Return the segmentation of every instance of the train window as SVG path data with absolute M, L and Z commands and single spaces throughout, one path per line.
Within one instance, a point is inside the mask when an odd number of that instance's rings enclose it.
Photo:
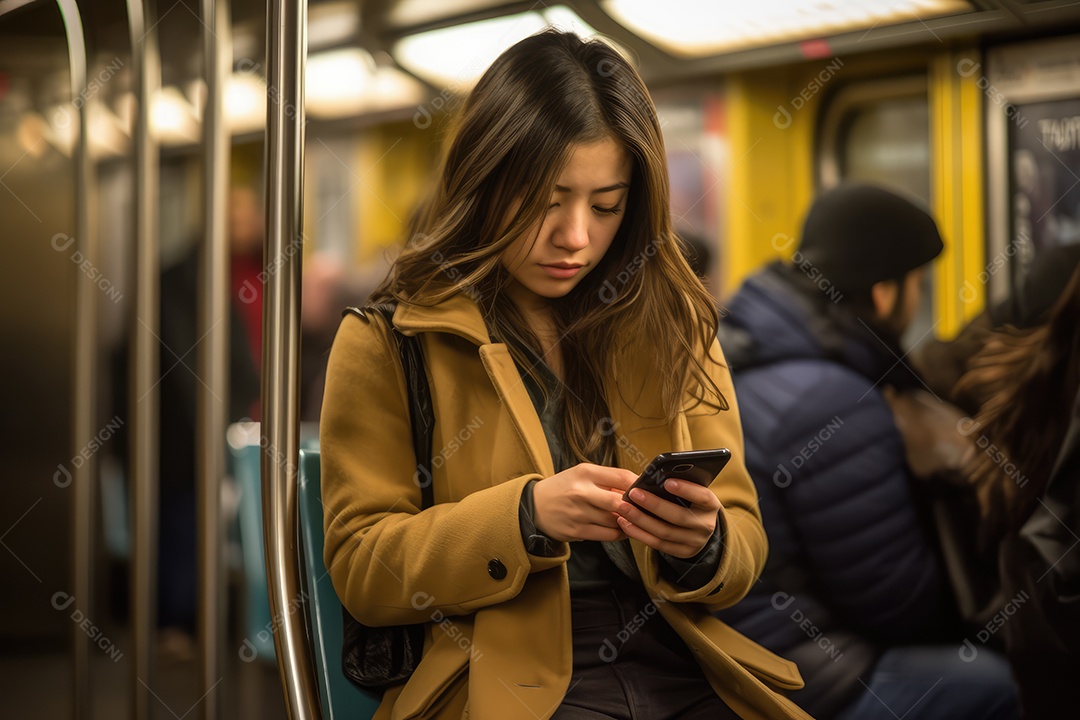
M 919 199 L 929 206 L 931 187 L 929 107 L 925 76 L 853 84 L 837 93 L 824 111 L 819 139 L 818 180 L 820 188 L 827 188 L 848 180 L 865 181 L 891 188 Z M 923 277 L 919 311 L 901 342 L 904 349 L 910 349 L 922 339 L 930 336 L 934 323 L 933 274 L 928 272 Z
M 306 148 L 308 153 L 307 172 L 312 176 L 308 186 L 316 191 L 310 209 L 312 224 L 312 237 L 308 239 L 314 244 L 314 250 L 328 253 L 346 263 L 354 261 L 354 200 L 353 189 L 359 181 L 347 165 L 356 152 L 355 143 L 346 137 L 321 138 L 316 142 L 308 142 Z
M 654 95 L 664 137 L 670 178 L 672 219 L 675 231 L 694 247 L 704 246 L 710 253 L 699 270 L 704 273 L 706 286 L 716 297 L 724 297 L 725 290 L 717 270 L 722 249 L 720 243 L 724 210 L 724 186 L 727 181 L 723 176 L 727 165 L 728 147 L 724 130 L 724 102 L 722 96 L 715 94 L 698 95 L 660 92 Z
M 927 101 L 925 97 L 889 99 L 855 110 L 850 114 L 841 150 L 841 170 L 843 178 L 864 180 L 880 184 L 894 186 L 928 202 L 930 190 L 929 161 L 929 118 Z

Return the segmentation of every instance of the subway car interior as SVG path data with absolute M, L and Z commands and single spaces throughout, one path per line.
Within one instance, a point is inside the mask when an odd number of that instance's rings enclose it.
M 930 344 L 947 345 L 986 312 L 1020 295 L 1029 271 L 1062 247 L 1080 248 L 1080 3 L 1064 0 L 759 0 L 750 4 L 696 0 L 0 0 L 0 272 L 5 478 L 0 489 L 0 694 L 6 718 L 373 718 L 379 695 L 350 686 L 341 673 L 341 609 L 322 559 L 323 519 L 319 498 L 319 423 L 328 356 L 346 306 L 363 306 L 399 256 L 419 207 L 434 189 L 442 154 L 476 82 L 502 51 L 550 26 L 610 43 L 644 79 L 663 136 L 673 232 L 696 248 L 700 276 L 722 317 L 742 283 L 778 259 L 800 268 L 824 289 L 798 244 L 806 213 L 818 195 L 851 182 L 874 183 L 929 209 L 945 244 L 915 285 L 921 303 L 902 335 L 894 366 L 907 366 Z M 1010 618 L 1000 613 L 957 636 L 956 651 L 992 643 Z M 787 612 L 800 635 L 813 638 L 820 620 Z M 739 392 L 744 422 L 755 409 Z

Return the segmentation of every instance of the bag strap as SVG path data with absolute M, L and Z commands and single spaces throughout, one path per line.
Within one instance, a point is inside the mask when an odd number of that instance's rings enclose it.
M 381 314 L 395 336 L 406 381 L 414 453 L 417 460 L 417 468 L 414 479 L 421 489 L 421 510 L 434 506 L 433 481 L 431 471 L 434 420 L 433 407 L 419 339 L 413 335 L 405 335 L 394 327 L 392 320 L 396 303 L 385 303 L 364 308 L 348 307 L 342 314 L 353 314 L 365 319 L 371 311 Z

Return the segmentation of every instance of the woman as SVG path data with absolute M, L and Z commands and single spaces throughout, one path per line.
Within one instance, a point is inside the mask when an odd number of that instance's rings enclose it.
M 968 470 L 981 507 L 980 542 L 1000 572 L 1000 610 L 978 635 L 982 642 L 1001 630 L 1020 692 L 1025 719 L 1057 718 L 1075 715 L 1076 693 L 1073 684 L 1080 669 L 1080 566 L 1076 548 L 1080 527 L 1080 332 L 1080 270 L 1078 266 L 1044 325 L 1022 331 L 1008 326 L 992 333 L 955 390 L 986 399 L 974 421 L 966 420 L 960 429 L 976 442 Z
M 776 690 L 802 686 L 796 668 L 724 626 L 708 612 L 735 603 L 748 591 L 765 561 L 767 547 L 752 483 L 742 462 L 742 441 L 731 383 L 715 338 L 717 317 L 711 300 L 680 254 L 670 225 L 667 175 L 659 123 L 645 87 L 631 67 L 606 44 L 551 31 L 523 40 L 497 59 L 466 100 L 433 196 L 418 217 L 413 239 L 371 301 L 397 303 L 392 325 L 405 335 L 418 334 L 431 389 L 434 423 L 432 477 L 435 505 L 422 511 L 406 403 L 407 390 L 392 332 L 377 314 L 344 319 L 330 356 L 321 430 L 327 566 L 345 607 L 366 626 L 427 623 L 423 659 L 407 683 L 387 690 L 377 717 L 493 718 L 722 717 L 808 717 Z M 638 473 L 660 451 L 729 447 L 734 459 L 709 488 L 670 481 L 666 489 L 692 503 L 688 509 L 650 496 L 632 496 L 653 518 L 621 499 Z

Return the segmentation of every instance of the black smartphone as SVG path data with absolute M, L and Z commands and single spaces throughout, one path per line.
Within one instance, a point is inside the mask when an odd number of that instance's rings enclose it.
M 731 454 L 728 448 L 667 452 L 657 455 L 641 474 L 628 491 L 624 494 L 623 499 L 648 512 L 629 499 L 629 491 L 635 488 L 639 488 L 670 502 L 686 507 L 690 506 L 689 502 L 665 490 L 663 485 L 666 480 L 672 478 L 691 482 L 708 487 L 730 460 Z

